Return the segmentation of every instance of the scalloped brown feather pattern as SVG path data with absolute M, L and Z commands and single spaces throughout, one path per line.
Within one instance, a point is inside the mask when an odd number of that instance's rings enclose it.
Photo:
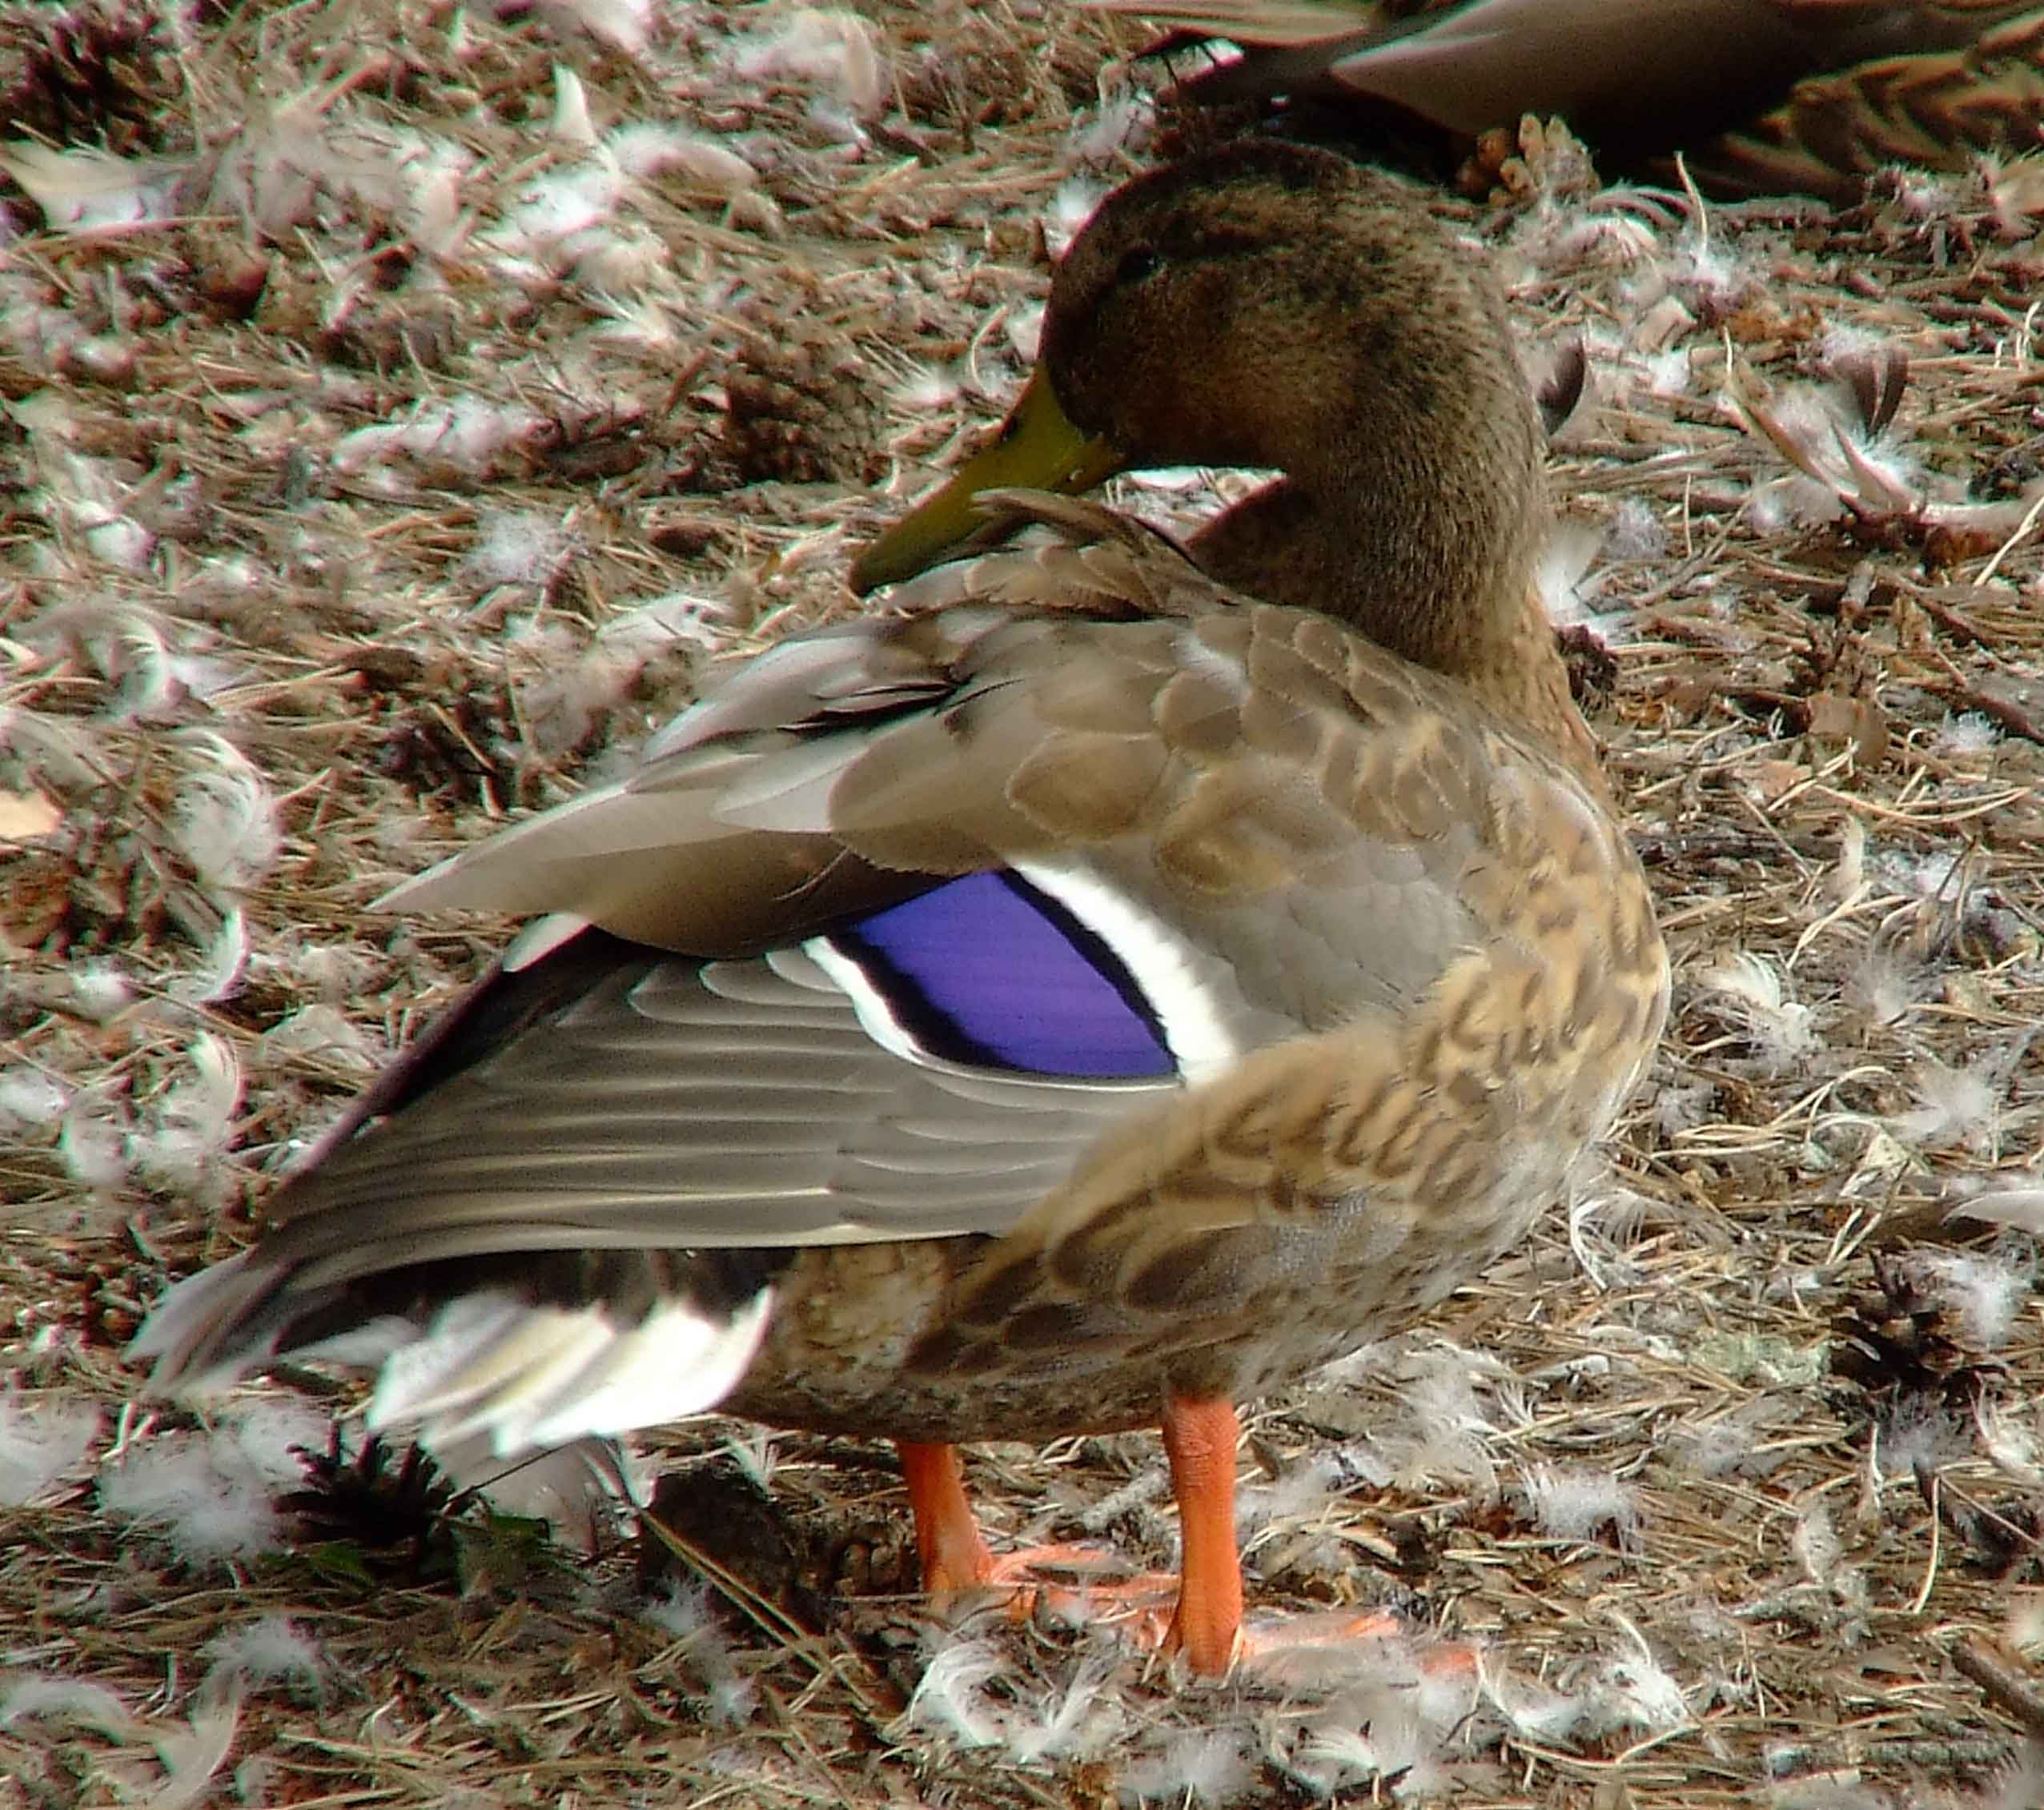
M 1942 171 L 1960 170 L 1976 152 L 2035 149 L 2044 143 L 2044 8 L 2000 19 L 1964 50 L 1898 56 L 1869 62 L 1800 82 L 1786 101 L 1751 123 L 1702 146 L 1687 161 L 1693 174 L 1712 191 L 1729 196 L 1801 191 L 1847 202 L 1865 175 L 1888 164 L 1913 164 Z M 1982 6 L 1981 14 L 2006 12 L 2006 7 Z

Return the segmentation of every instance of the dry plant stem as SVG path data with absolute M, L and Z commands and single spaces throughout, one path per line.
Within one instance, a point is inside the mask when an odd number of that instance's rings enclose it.
M 2017 1721 L 2034 1740 L 2044 1740 L 2044 1696 L 2031 1681 L 2020 1675 L 2005 1653 L 1991 1649 L 1983 1639 L 1969 1639 L 1958 1641 L 1949 1651 L 1954 1668 L 1979 1687 L 1990 1700 Z

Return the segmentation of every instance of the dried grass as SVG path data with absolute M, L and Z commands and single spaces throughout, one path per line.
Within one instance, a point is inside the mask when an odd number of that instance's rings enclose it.
M 1678 969 L 1670 1034 L 1599 1188 L 1421 1331 L 1257 1414 L 1244 1491 L 1255 1600 L 1297 1609 L 1381 1599 L 1480 1652 L 1481 1701 L 1428 1708 L 1427 1672 L 1388 1651 L 1340 1676 L 1178 1692 L 1086 1631 L 992 1622 L 934 1634 L 902 1589 L 904 1520 L 884 1455 L 792 1437 L 753 1449 L 776 1517 L 707 1423 L 661 1442 L 715 1597 L 673 1596 L 646 1541 L 588 1563 L 485 1531 L 444 1575 L 401 1539 L 371 1564 L 369 1535 L 202 1564 L 98 1507 L 94 1481 L 187 1422 L 139 1410 L 118 1350 L 163 1282 L 243 1242 L 267 1177 L 476 965 L 495 928 L 384 923 L 363 908 L 399 874 L 616 768 L 716 657 L 847 610 L 843 557 L 1006 399 L 1032 341 L 1046 247 L 1126 167 L 1141 119 L 1095 83 L 1125 38 L 1074 9 L 869 6 L 865 32 L 793 10 L 567 4 L 493 14 L 389 0 L 201 13 L 151 36 L 122 0 L 96 0 L 0 104 L 74 158 L 89 131 L 131 164 L 114 171 L 10 153 L 51 217 L 0 191 L 22 230 L 0 269 L 0 1135 L 10 1517 L 0 1561 L 0 1797 L 28 1804 L 1075 1803 L 1451 1792 L 1472 1805 L 2034 1803 L 2044 1722 L 2037 1545 L 2044 1504 L 2044 1343 L 2029 1238 L 1946 1218 L 1972 1191 L 2036 1186 L 2043 702 L 2034 171 L 1881 184 L 1861 211 L 1712 210 L 1704 237 L 1680 197 L 1576 191 L 1568 146 L 1532 142 L 1504 201 L 1441 208 L 1496 247 L 1535 358 L 1583 342 L 1591 392 L 1558 435 L 1557 487 L 1597 555 L 1579 586 L 1585 694 L 1655 884 Z M 1169 1563 L 1172 1530 L 1149 1440 L 988 1451 L 976 1468 L 998 1533 L 1102 1535 L 1133 1562 Z M 50 10 L 14 6 L 0 30 L 24 44 Z

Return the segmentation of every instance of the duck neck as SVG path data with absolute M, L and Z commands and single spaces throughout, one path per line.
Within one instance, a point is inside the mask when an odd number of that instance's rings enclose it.
M 1395 468 L 1398 447 L 1354 435 L 1335 472 L 1311 454 L 1289 462 L 1285 476 L 1212 520 L 1191 540 L 1192 556 L 1214 577 L 1259 597 L 1333 614 L 1401 657 L 1460 680 L 1493 708 L 1534 728 L 1601 792 L 1603 785 L 1589 734 L 1574 705 L 1552 624 L 1537 594 L 1534 571 L 1548 524 L 1535 428 L 1510 419 L 1489 422 L 1494 457 L 1472 457 L 1460 492 L 1447 478 L 1416 494 L 1410 472 Z M 1315 450 L 1345 450 L 1339 438 Z

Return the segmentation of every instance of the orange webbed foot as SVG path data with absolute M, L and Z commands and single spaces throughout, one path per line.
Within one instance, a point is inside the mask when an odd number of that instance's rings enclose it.
M 924 1591 L 940 1604 L 976 1592 L 1007 1592 L 1009 1612 L 1020 1619 L 1038 1613 L 1074 1623 L 1098 1622 L 1118 1627 L 1141 1648 L 1183 1660 L 1194 1676 L 1219 1679 L 1239 1664 L 1266 1675 L 1371 1661 L 1370 1643 L 1410 1648 L 1412 1631 L 1389 1611 L 1369 1608 L 1266 1619 L 1245 1627 L 1234 1516 L 1236 1415 L 1228 1402 L 1173 1400 L 1167 1404 L 1163 1435 L 1181 1518 L 1181 1575 L 1148 1572 L 1124 1576 L 1112 1551 L 1081 1543 L 1050 1543 L 995 1555 L 986 1547 L 965 1494 L 958 1452 L 950 1445 L 902 1443 L 898 1446 L 915 1523 Z M 1412 1654 L 1408 1662 L 1432 1682 L 1474 1679 L 1474 1649 L 1445 1644 Z

